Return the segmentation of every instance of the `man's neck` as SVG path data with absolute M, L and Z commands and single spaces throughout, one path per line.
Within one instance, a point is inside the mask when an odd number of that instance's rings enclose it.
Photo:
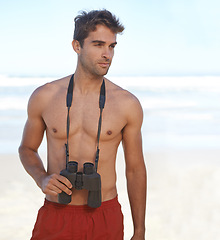
M 95 92 L 100 90 L 100 87 L 102 83 L 104 77 L 102 76 L 94 76 L 90 74 L 87 74 L 83 72 L 80 72 L 76 70 L 76 71 L 74 74 L 74 88 L 79 91 L 83 94 L 87 94 L 90 92 Z

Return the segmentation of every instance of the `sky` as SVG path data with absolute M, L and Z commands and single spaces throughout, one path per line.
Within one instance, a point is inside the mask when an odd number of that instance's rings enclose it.
M 80 10 L 107 9 L 116 15 L 125 27 L 124 33 L 118 36 L 114 59 L 108 75 L 117 76 L 220 76 L 220 0 L 214 0 L 104 0 L 82 0 L 78 1 L 70 0 L 40 0 L 36 1 L 24 0 L 0 0 L 0 75 L 29 77 L 30 76 L 42 77 L 65 76 L 75 72 L 77 57 L 71 45 L 74 27 L 74 17 L 79 14 Z

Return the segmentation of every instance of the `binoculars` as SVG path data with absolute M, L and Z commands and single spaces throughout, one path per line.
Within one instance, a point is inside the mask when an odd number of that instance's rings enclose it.
M 61 175 L 67 178 L 71 183 L 74 188 L 78 190 L 85 189 L 89 190 L 88 191 L 88 206 L 93 207 L 91 208 L 96 208 L 101 206 L 101 179 L 100 175 L 96 172 L 94 168 L 94 164 L 89 162 L 83 164 L 83 172 L 77 172 L 78 168 L 78 162 L 74 161 L 68 161 L 66 169 L 61 170 L 60 175 Z M 71 196 L 62 191 L 59 195 L 58 193 L 58 199 L 59 203 L 63 204 L 67 204 L 71 202 Z

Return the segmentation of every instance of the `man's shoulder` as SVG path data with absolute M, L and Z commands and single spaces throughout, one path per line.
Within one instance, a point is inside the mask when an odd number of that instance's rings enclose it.
M 140 106 L 140 103 L 137 97 L 133 94 L 127 90 L 117 85 L 111 81 L 107 79 L 106 78 L 107 82 L 110 96 L 112 96 L 115 100 L 120 102 L 128 107 L 135 106 Z
M 43 85 L 36 88 L 30 97 L 28 105 L 29 108 L 43 108 L 55 97 L 62 93 L 66 92 L 67 86 L 68 86 L 68 82 L 70 78 L 70 76 L 68 76 L 63 78 L 49 82 L 48 82 Z
M 51 96 L 55 95 L 60 91 L 66 90 L 68 85 L 67 85 L 70 78 L 70 76 L 68 76 L 66 77 L 49 82 L 48 82 L 43 85 L 42 85 L 35 89 L 31 96 L 31 98 L 37 98 L 41 99 L 53 97 Z
M 34 89 L 36 90 L 32 93 L 36 95 L 41 94 L 39 95 L 48 94 L 52 94 L 65 88 L 67 88 L 67 85 L 70 78 L 70 76 L 66 76 L 68 77 L 59 78 L 61 79 L 54 80 L 50 82 L 45 83 L 45 84 L 40 86 L 36 89 Z

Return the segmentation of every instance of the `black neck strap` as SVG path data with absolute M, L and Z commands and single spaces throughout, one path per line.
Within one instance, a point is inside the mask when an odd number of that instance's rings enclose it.
M 71 77 L 68 88 L 66 100 L 66 105 L 68 109 L 67 116 L 67 143 L 65 144 L 66 148 L 66 168 L 69 161 L 69 138 L 70 122 L 69 111 L 70 113 L 70 108 L 72 104 L 73 95 L 74 79 L 74 73 Z M 99 145 L 100 138 L 102 119 L 102 112 L 104 108 L 105 104 L 105 83 L 104 78 L 103 80 L 100 91 L 99 103 L 100 113 L 98 125 L 97 140 L 97 149 L 95 159 L 95 169 L 97 173 L 98 162 L 99 158 L 99 150 L 100 152 Z

